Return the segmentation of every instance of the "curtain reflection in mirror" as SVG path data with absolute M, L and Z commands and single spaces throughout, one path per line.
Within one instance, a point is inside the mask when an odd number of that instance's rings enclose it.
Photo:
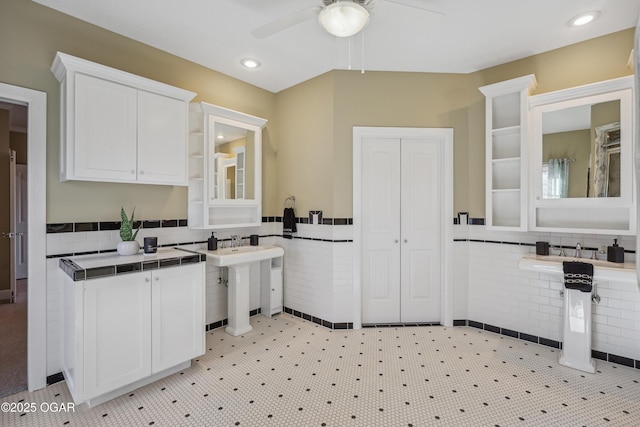
M 620 169 L 619 163 L 620 159 L 620 123 L 613 123 L 595 128 L 595 150 L 594 179 L 594 193 L 595 197 L 619 197 L 620 193 L 619 189 Z M 612 135 L 618 136 L 612 138 Z
M 565 158 L 559 159 L 550 159 L 547 163 L 543 164 L 543 184 L 542 182 L 543 197 L 551 199 L 563 198 L 567 197 L 569 178 L 569 159 Z

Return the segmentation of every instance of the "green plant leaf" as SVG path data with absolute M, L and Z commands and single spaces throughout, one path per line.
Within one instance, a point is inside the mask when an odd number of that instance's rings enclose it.
M 139 227 L 136 231 L 133 235 L 133 221 L 135 210 L 134 208 L 131 215 L 131 219 L 128 218 L 125 211 L 123 207 L 121 207 L 121 221 L 120 236 L 123 241 L 130 241 L 135 240 L 139 230 Z

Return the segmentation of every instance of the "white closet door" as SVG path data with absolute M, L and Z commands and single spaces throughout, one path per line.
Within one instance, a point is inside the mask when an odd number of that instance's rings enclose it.
M 441 138 L 416 140 L 403 139 L 401 145 L 401 250 L 400 321 L 404 323 L 409 322 L 440 322 L 440 308 L 441 222 L 440 214 L 442 199 L 440 187 L 441 167 Z
M 400 228 L 400 138 L 368 138 L 363 141 L 362 156 L 362 228 L 363 242 L 362 264 L 363 306 L 362 319 L 363 323 L 382 323 L 397 322 L 400 318 L 400 288 L 399 284 L 400 258 L 399 242 Z

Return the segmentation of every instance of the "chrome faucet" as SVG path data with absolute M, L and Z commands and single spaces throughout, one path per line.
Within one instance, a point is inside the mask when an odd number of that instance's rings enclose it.
M 576 247 L 574 257 L 577 258 L 581 258 L 581 250 L 582 248 L 580 243 L 578 242 L 576 245 Z
M 232 235 L 231 238 L 231 247 L 237 247 L 241 246 L 241 240 L 239 235 Z

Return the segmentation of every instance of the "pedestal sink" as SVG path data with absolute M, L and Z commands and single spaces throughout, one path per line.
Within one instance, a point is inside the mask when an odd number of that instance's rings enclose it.
M 250 303 L 249 298 L 250 268 L 252 263 L 259 262 L 263 260 L 284 256 L 283 248 L 276 246 L 263 246 L 245 246 L 220 249 L 206 252 L 207 257 L 215 266 L 228 268 L 228 325 L 225 330 L 229 334 L 235 336 L 241 335 L 252 330 L 249 320 Z

